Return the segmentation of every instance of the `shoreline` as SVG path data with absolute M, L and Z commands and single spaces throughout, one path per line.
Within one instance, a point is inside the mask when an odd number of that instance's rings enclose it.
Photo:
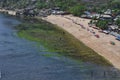
M 94 39 L 93 38 L 93 34 L 89 34 L 88 31 L 86 34 L 86 31 L 81 29 L 80 26 L 81 25 L 75 24 L 80 22 L 78 20 L 80 19 L 81 22 L 82 20 L 82 25 L 84 26 L 88 26 L 88 22 L 90 21 L 89 19 L 85 19 L 69 15 L 64 16 L 64 17 L 60 15 L 54 15 L 54 18 L 52 14 L 53 19 L 52 17 L 51 19 L 51 15 L 45 18 L 38 17 L 36 17 L 42 19 L 56 25 L 69 33 L 84 44 L 88 47 L 90 48 L 106 59 L 112 63 L 112 64 L 115 68 L 120 69 L 120 63 L 118 63 L 118 60 L 120 60 L 120 54 L 119 54 L 120 50 L 119 51 L 119 52 L 115 53 L 116 52 L 111 52 L 111 50 L 109 51 L 110 50 L 106 51 L 105 48 L 107 47 L 99 45 L 100 47 L 104 47 L 102 49 L 97 47 L 96 49 L 96 44 L 101 43 L 103 43 L 97 39 L 98 38 Z M 16 16 L 13 14 L 17 12 L 13 11 L 7 10 L 8 14 L 9 15 Z M 99 42 L 97 43 L 93 41 L 91 40 L 95 40 Z M 57 17 L 58 17 L 61 19 L 59 22 L 59 18 L 57 21 Z M 63 27 L 66 26 L 66 23 L 68 24 L 67 27 Z M 4 11 L 6 11 L 5 9 L 1 9 Z M 107 44 L 108 44 L 110 45 L 108 41 Z M 1 13 L 2 11 L 0 9 L 0 11 Z M 75 27 L 75 28 L 73 27 L 74 25 Z M 63 21 L 61 20 L 63 19 Z M 72 19 L 73 21 L 71 21 Z M 74 23 L 72 22 L 74 21 Z M 85 31 L 85 35 L 84 33 Z M 103 34 L 102 32 L 101 34 Z M 120 46 L 118 47 L 120 48 Z M 79 34 L 81 35 L 78 35 Z M 95 35 L 94 37 L 95 38 Z
M 67 56 L 65 57 L 70 57 L 79 61 L 87 62 L 89 63 L 90 61 L 90 63 L 98 65 L 103 66 L 113 67 L 113 65 L 107 60 L 100 55 L 98 54 L 90 48 L 85 45 L 80 41 L 63 29 L 55 25 L 50 23 L 47 21 L 40 19 L 32 18 L 34 19 L 30 18 L 32 19 L 26 20 L 28 22 L 26 23 L 21 24 L 17 26 L 16 25 L 16 29 L 18 30 L 18 36 L 22 38 L 28 39 L 28 40 L 37 42 L 41 44 L 46 48 L 49 49 L 47 50 L 51 52 L 55 53 L 54 52 L 60 55 Z M 33 23 L 28 23 L 31 22 Z M 28 26 L 30 27 L 27 27 Z
M 43 18 L 42 19 L 47 21 L 58 26 L 59 27 L 63 29 L 72 35 L 77 39 L 80 41 L 82 41 L 84 44 L 92 49 L 100 55 L 104 57 L 106 59 L 112 63 L 115 68 L 120 69 L 120 63 L 118 62 L 120 59 L 120 42 L 116 40 L 115 39 L 113 36 L 104 34 L 105 33 L 101 33 L 94 29 L 95 32 L 100 35 L 100 38 L 96 38 L 93 34 L 85 30 L 88 28 L 88 22 L 90 21 L 89 19 L 85 19 L 76 17 L 69 15 L 63 16 L 65 17 L 58 15 L 50 15 L 50 16 Z M 78 23 L 79 23 L 84 26 L 85 26 L 86 29 L 81 28 L 81 26 L 79 25 L 75 24 Z M 111 45 L 109 42 L 111 41 L 115 41 L 116 45 Z M 76 22 L 77 23 L 73 23 L 72 19 L 73 20 Z

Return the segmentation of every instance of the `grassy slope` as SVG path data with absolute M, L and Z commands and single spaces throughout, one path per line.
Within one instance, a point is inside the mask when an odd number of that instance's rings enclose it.
M 39 20 L 39 21 L 34 20 L 29 22 L 33 22 L 31 23 L 27 22 L 16 27 L 19 31 L 18 33 L 20 37 L 26 38 L 30 40 L 40 42 L 42 44 L 52 52 L 57 52 L 57 53 L 62 55 L 71 57 L 77 59 L 79 59 L 86 62 L 91 62 L 96 64 L 105 65 L 111 65 L 110 63 L 101 56 L 99 55 L 91 49 L 86 46 L 81 42 L 76 39 L 71 35 L 65 31 L 61 29 L 56 26 L 49 23 L 48 22 Z

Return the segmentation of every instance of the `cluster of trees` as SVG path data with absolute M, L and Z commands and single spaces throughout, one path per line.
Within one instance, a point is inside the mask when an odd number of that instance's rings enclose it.
M 1 0 L 0 3 L 1 8 L 2 7 L 15 8 L 24 8 L 28 6 L 30 3 L 31 5 L 31 0 L 18 0 L 20 1 L 16 0 Z
M 103 14 L 104 11 L 108 9 L 111 9 L 112 10 L 112 14 L 110 15 L 114 18 L 113 19 L 118 15 L 120 15 L 120 0 L 109 0 L 108 4 L 105 4 L 100 7 L 96 7 L 92 9 L 94 11 L 100 14 Z M 108 29 L 108 25 L 111 24 L 119 25 L 118 26 L 120 29 L 120 17 L 116 20 L 100 20 L 102 19 L 99 20 L 95 23 L 96 25 L 97 26 L 102 29 L 104 29 L 102 30 Z
M 108 3 L 108 7 L 114 9 L 120 9 L 120 0 L 112 0 Z
M 109 20 L 99 20 L 94 23 L 95 25 L 96 23 L 96 26 L 103 30 L 104 30 L 108 29 L 108 25 L 111 23 L 117 25 L 118 25 L 119 29 L 120 27 L 120 18 L 115 21 Z M 92 20 L 91 23 L 92 25 Z
M 109 29 L 108 28 L 108 22 L 110 21 L 104 20 L 99 20 L 96 22 L 96 26 L 103 30 Z
M 82 4 L 81 3 L 79 0 L 48 0 L 47 2 L 38 0 L 36 6 L 38 6 L 36 7 L 40 9 L 43 8 L 49 8 L 60 7 L 61 10 L 64 10 L 69 12 L 76 16 L 80 16 L 84 11 L 85 10 L 85 6 Z
M 85 6 L 83 4 L 82 5 L 80 0 L 46 0 L 48 1 L 42 0 L 37 0 L 36 5 L 37 8 L 40 9 L 45 8 L 49 8 L 60 7 L 61 10 L 64 10 L 71 13 L 76 16 L 80 16 L 84 11 L 85 10 Z
M 120 18 L 116 20 L 115 24 L 119 26 L 120 29 Z
M 32 5 L 37 6 L 35 7 L 39 9 L 46 8 L 60 7 L 61 10 L 69 11 L 71 13 L 77 16 L 79 16 L 87 9 L 89 9 L 85 7 L 89 5 L 88 4 L 86 5 L 81 1 L 85 1 L 83 0 L 0 0 L 0 6 L 4 7 L 15 8 L 26 8 L 28 6 L 34 6 Z M 99 13 L 101 10 L 102 9 L 108 8 L 115 9 L 113 12 L 114 14 L 118 14 L 120 11 L 120 1 L 118 0 L 99 0 L 101 1 L 96 1 L 102 3 L 102 2 L 106 2 L 104 6 L 103 4 L 100 9 L 100 7 L 93 7 L 91 10 Z M 107 1 L 109 2 L 107 5 Z M 91 0 L 94 1 L 96 0 Z M 90 5 L 92 5 L 91 3 Z
M 65 8 L 65 10 L 72 6 L 73 6 L 80 2 L 79 0 L 0 0 L 1 6 L 4 7 L 8 7 L 12 6 L 17 7 L 27 7 L 28 5 L 32 5 L 36 6 L 36 7 L 41 9 L 42 8 L 46 8 L 58 6 L 56 7 L 62 7 L 60 8 L 64 10 Z
M 78 16 L 82 15 L 85 10 L 86 10 L 85 6 L 79 4 L 77 5 L 76 5 L 70 8 L 69 10 L 73 15 Z
M 1 0 L 0 2 L 2 7 L 15 8 L 26 8 L 28 6 L 33 6 L 33 5 L 37 8 L 39 9 L 48 8 L 60 7 L 61 10 L 64 10 L 69 12 L 77 16 L 80 16 L 83 12 L 85 9 L 85 5 L 81 4 L 81 0 L 18 0 L 20 1 L 16 0 Z

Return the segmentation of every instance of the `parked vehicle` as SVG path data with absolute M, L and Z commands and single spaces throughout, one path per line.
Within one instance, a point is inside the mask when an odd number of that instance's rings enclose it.
M 116 37 L 120 36 L 119 35 L 118 33 L 114 32 L 110 32 L 110 35 L 112 35 Z
M 116 37 L 116 40 L 119 40 L 120 42 L 120 35 Z
M 100 36 L 96 34 L 95 36 L 96 38 L 100 38 Z
M 110 31 L 104 30 L 103 29 L 103 33 L 108 34 L 110 33 Z

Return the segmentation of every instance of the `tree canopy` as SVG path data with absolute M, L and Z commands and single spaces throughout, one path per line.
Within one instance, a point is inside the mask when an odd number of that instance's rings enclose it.
M 81 16 L 85 10 L 85 6 L 78 4 L 80 5 L 76 5 L 72 7 L 71 7 L 69 11 L 74 15 L 77 16 Z
M 115 22 L 119 27 L 120 29 L 120 18 L 115 21 Z
M 108 29 L 108 25 L 107 27 L 108 24 L 108 21 L 106 20 L 98 20 L 96 24 L 96 26 L 103 30 Z

